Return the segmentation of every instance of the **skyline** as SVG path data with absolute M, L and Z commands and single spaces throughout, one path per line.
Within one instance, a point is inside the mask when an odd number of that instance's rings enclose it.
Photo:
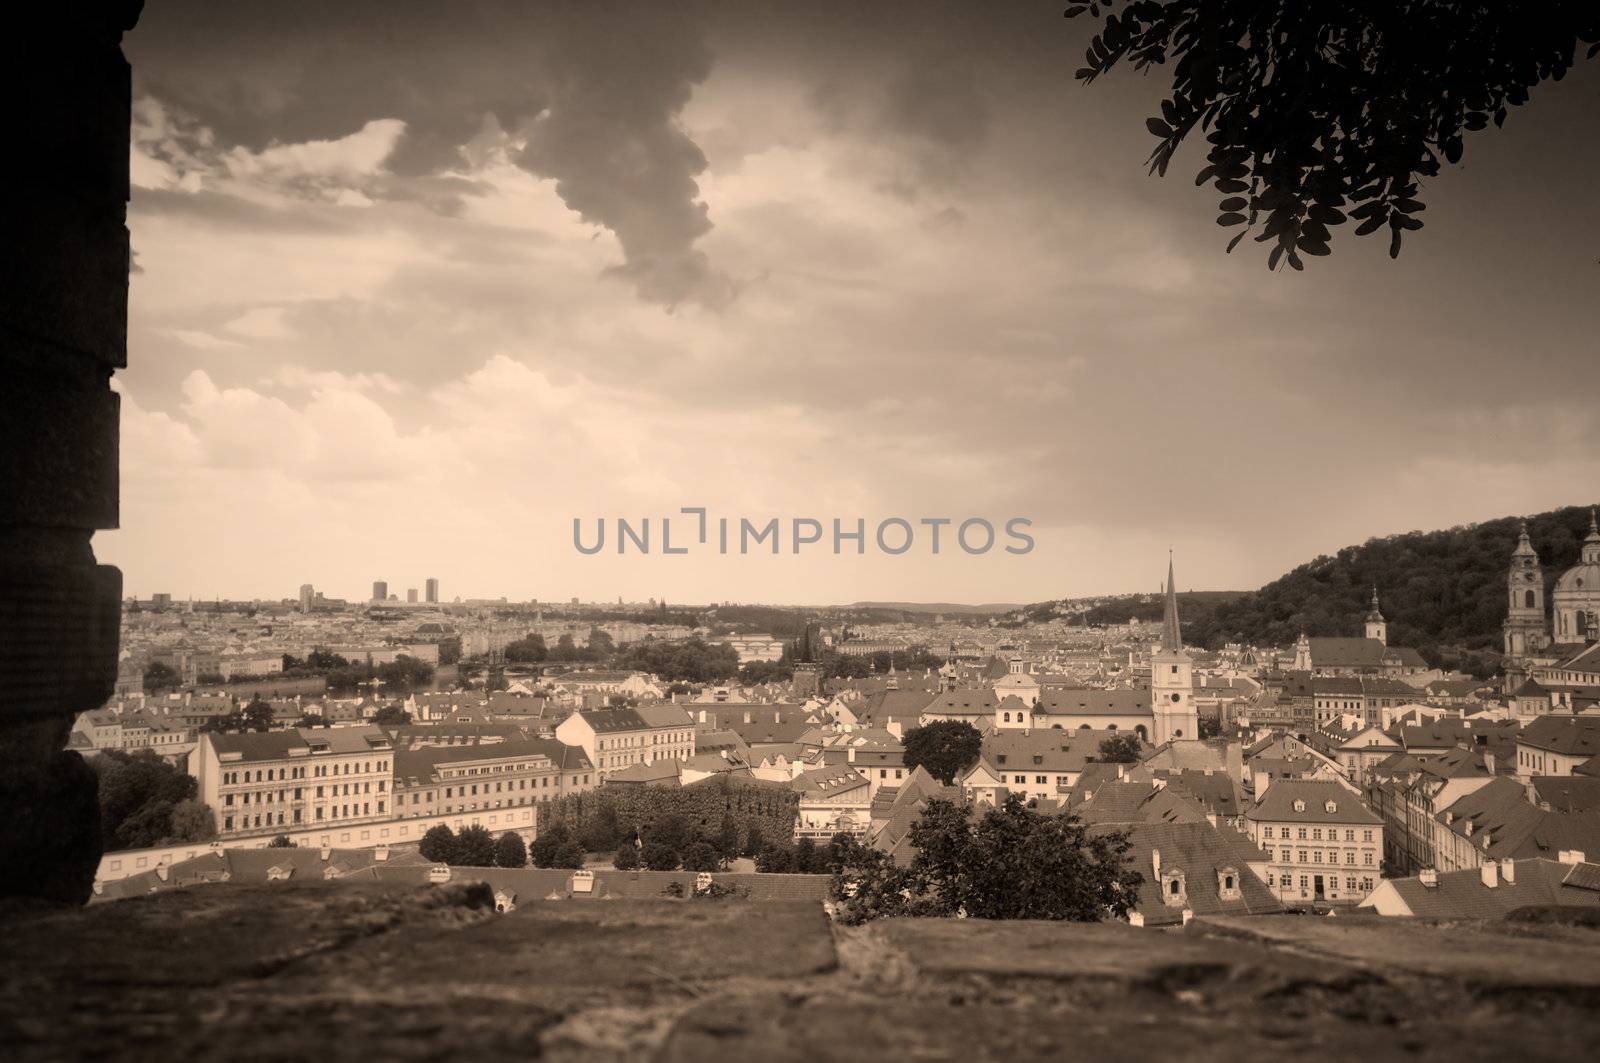
M 1600 477 L 1600 422 L 1582 387 L 1600 314 L 1593 292 L 1600 207 L 1583 187 L 1596 148 L 1569 135 L 1600 82 L 1591 65 L 1537 90 L 1500 130 L 1469 137 L 1465 163 L 1429 183 L 1427 225 L 1394 263 L 1375 242 L 1344 239 L 1302 274 L 1267 274 L 1256 254 L 1224 255 L 1208 192 L 1188 180 L 1200 156 L 1186 150 L 1166 180 L 1142 175 L 1158 82 L 1121 72 L 1087 88 L 1070 78 L 1086 32 L 1047 3 L 984 14 L 958 4 L 874 9 L 841 40 L 825 14 L 703 3 L 668 12 L 619 4 L 627 18 L 527 21 L 492 8 L 384 7 L 377 37 L 361 4 L 258 12 L 172 2 L 151 8 L 125 42 L 135 73 L 129 368 L 115 377 L 122 396 L 122 529 L 95 536 L 101 559 L 122 567 L 127 593 L 214 591 L 264 597 L 422 558 L 446 587 L 556 600 L 648 590 L 669 600 L 1029 602 L 1154 586 L 1169 546 L 1193 588 L 1248 590 L 1351 542 L 1559 507 Z M 746 513 L 876 518 L 933 513 L 1031 518 L 1038 546 L 1028 557 L 584 558 L 569 543 L 574 516 L 671 513 L 687 503 Z

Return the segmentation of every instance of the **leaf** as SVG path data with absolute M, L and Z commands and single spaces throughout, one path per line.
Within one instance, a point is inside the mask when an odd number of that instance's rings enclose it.
M 1396 214 L 1391 216 L 1391 225 L 1408 230 L 1416 230 L 1424 227 L 1424 222 L 1420 219 L 1410 217 L 1404 215 Z
M 1376 215 L 1369 218 L 1365 221 L 1355 230 L 1355 235 L 1360 236 L 1368 235 L 1383 226 L 1385 219 L 1382 215 Z
M 1297 248 L 1309 255 L 1318 257 L 1330 255 L 1331 251 L 1325 240 L 1317 240 L 1303 235 L 1297 242 Z
M 1247 230 L 1242 230 L 1230 240 L 1225 250 L 1225 253 L 1230 253 L 1249 231 Z
M 1284 250 L 1282 245 L 1275 247 L 1269 256 L 1268 263 L 1269 270 L 1275 271 L 1278 265 Z
M 1196 187 L 1204 186 L 1214 175 L 1218 168 L 1215 164 L 1204 167 L 1200 170 L 1196 177 L 1195 182 Z
M 1152 117 L 1148 119 L 1146 125 L 1148 130 L 1155 136 L 1166 138 L 1171 136 L 1172 132 L 1171 128 L 1164 122 L 1161 119 Z
M 1230 179 L 1223 179 L 1217 181 L 1215 185 L 1218 191 L 1225 193 L 1238 193 L 1248 191 L 1249 185 L 1242 181 Z
M 1497 128 L 1501 128 L 1507 115 L 1507 109 L 1501 106 L 1495 113 L 1493 119 Z
M 1175 127 L 1180 124 L 1174 103 L 1170 100 L 1163 100 L 1160 105 L 1163 117 L 1169 126 Z
M 1350 211 L 1350 218 L 1364 218 L 1372 216 L 1380 216 L 1388 212 L 1387 205 L 1380 201 L 1374 200 L 1362 204 Z
M 1464 123 L 1467 129 L 1473 131 L 1483 130 L 1488 125 L 1488 116 L 1481 112 L 1470 112 L 1465 116 Z
M 1406 198 L 1397 200 L 1393 203 L 1395 210 L 1407 214 L 1418 212 L 1425 209 L 1425 204 L 1413 199 Z
M 1316 205 L 1309 210 L 1308 215 L 1312 220 L 1327 225 L 1335 225 L 1343 223 L 1346 219 L 1346 215 L 1335 207 Z
M 1395 227 L 1392 232 L 1392 237 L 1389 252 L 1391 259 L 1397 259 L 1400 251 L 1402 235 L 1402 229 Z
M 1081 14 L 1086 11 L 1088 5 L 1084 4 L 1078 4 L 1067 7 L 1064 13 L 1064 18 L 1073 18 Z
M 1222 213 L 1217 219 L 1218 226 L 1230 226 L 1243 224 L 1246 220 L 1243 214 L 1235 212 Z
M 1447 160 L 1452 164 L 1459 163 L 1463 153 L 1463 144 L 1460 135 L 1455 135 L 1446 140 L 1443 146 Z
M 1077 70 L 1075 74 L 1075 79 L 1086 80 L 1092 80 L 1098 73 L 1097 69 L 1090 67 L 1084 67 Z
M 1288 252 L 1288 261 L 1291 267 L 1298 271 L 1303 271 L 1304 265 L 1302 261 L 1292 248 Z
M 1249 205 L 1246 199 L 1239 196 L 1232 196 L 1221 201 L 1219 208 L 1224 211 L 1241 211 Z

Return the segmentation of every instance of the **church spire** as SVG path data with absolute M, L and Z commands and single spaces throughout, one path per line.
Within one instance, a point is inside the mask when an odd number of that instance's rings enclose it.
M 1376 621 L 1380 622 L 1384 619 L 1380 611 L 1378 590 L 1376 585 L 1373 586 L 1371 600 L 1371 607 L 1367 619 L 1370 622 Z
M 1169 570 L 1166 582 L 1162 636 L 1160 646 L 1163 651 L 1173 652 L 1179 650 L 1182 646 L 1174 579 L 1172 559 L 1169 552 Z

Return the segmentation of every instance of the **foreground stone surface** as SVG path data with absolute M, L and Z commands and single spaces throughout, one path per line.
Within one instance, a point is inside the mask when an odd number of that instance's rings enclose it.
M 204 886 L 83 909 L 14 908 L 0 914 L 0 1038 L 8 1059 L 529 1059 L 1029 1059 L 1268 1058 L 1582 1058 L 1600 1033 L 1600 931 L 1542 925 L 1450 925 L 1297 917 L 1199 922 L 1180 932 L 1066 924 L 896 920 L 859 929 L 832 928 L 814 903 L 650 900 L 533 902 L 499 915 L 486 888 L 463 884 L 399 891 L 372 884 L 276 886 Z

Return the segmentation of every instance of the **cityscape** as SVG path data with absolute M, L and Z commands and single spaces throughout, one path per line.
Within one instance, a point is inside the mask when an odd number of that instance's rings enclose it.
M 1600 1025 L 1600 417 L 1591 394 L 1600 201 L 1589 192 L 1600 9 L 1560 1 L 1537 13 L 1434 0 L 1371 8 L 1135 2 L 826 6 L 716 3 L 207 5 L 196 0 L 111 0 L 22 13 L 12 85 L 26 144 L 51 165 L 20 167 L 0 310 L 8 390 L 0 531 L 0 1035 L 8 1059 L 716 1060 L 1583 1057 Z

